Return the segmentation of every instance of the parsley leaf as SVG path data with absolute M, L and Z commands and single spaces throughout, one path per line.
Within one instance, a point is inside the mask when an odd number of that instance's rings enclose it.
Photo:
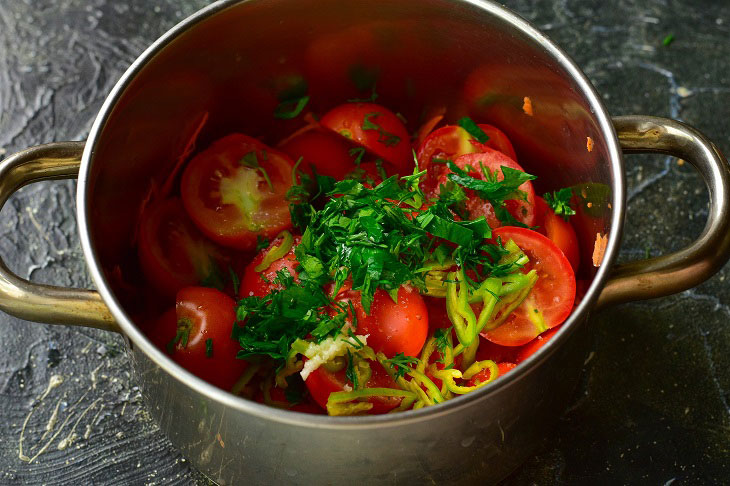
M 562 216 L 564 220 L 568 221 L 569 217 L 576 214 L 570 205 L 570 201 L 572 197 L 573 193 L 571 188 L 564 188 L 552 193 L 545 193 L 543 197 L 550 208 L 558 215 Z
M 228 267 L 229 272 L 229 276 L 232 284 L 234 295 L 238 295 L 238 293 L 240 285 L 240 279 L 231 266 Z
M 301 114 L 310 99 L 311 98 L 307 95 L 294 99 L 282 101 L 274 110 L 274 117 L 278 119 L 292 119 Z
M 348 348 L 347 353 L 348 358 L 347 365 L 345 375 L 348 380 L 353 384 L 353 389 L 357 390 L 359 387 L 359 383 L 358 376 L 354 368 L 354 360 L 352 354 Z
M 489 136 L 469 117 L 462 117 L 457 123 L 460 127 L 467 131 L 478 143 L 485 144 L 489 140 Z
M 213 342 L 212 338 L 208 338 L 205 342 L 206 349 L 205 354 L 206 352 L 206 357 L 211 358 L 213 355 Z
M 270 242 L 268 239 L 260 235 L 257 235 L 256 252 L 257 253 L 264 249 L 265 249 L 269 246 Z

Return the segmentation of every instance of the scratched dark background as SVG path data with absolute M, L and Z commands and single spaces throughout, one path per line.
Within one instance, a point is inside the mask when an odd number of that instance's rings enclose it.
M 596 341 L 573 405 L 560 419 L 553 435 L 538 447 L 538 452 L 505 484 L 726 484 L 730 477 L 730 291 L 725 281 L 730 271 L 727 266 L 707 283 L 677 296 L 613 308 L 592 318 Z M 32 324 L 1 314 L 0 319 L 0 484 L 206 484 L 206 480 L 173 448 L 149 417 L 132 380 L 121 337 L 94 330 Z M 613 115 L 636 113 L 678 117 L 707 133 L 724 152 L 730 153 L 730 7 L 728 1 L 666 0 L 583 0 L 537 1 L 519 0 L 506 3 L 557 41 L 585 69 Z M 31 145 L 58 140 L 83 140 L 103 100 L 122 72 L 153 39 L 208 2 L 200 0 L 126 0 L 0 0 L 0 158 Z M 13 271 L 34 281 L 77 287 L 91 286 L 80 249 L 74 212 L 75 182 L 30 185 L 10 200 L 0 215 L 0 253 Z M 631 156 L 627 160 L 629 212 L 622 252 L 623 260 L 666 252 L 686 245 L 701 232 L 707 213 L 706 191 L 695 171 L 671 158 Z M 671 33 L 676 39 L 667 47 L 661 41 Z

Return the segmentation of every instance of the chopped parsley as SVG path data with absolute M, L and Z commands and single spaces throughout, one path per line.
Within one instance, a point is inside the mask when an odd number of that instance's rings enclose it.
M 552 193 L 545 193 L 543 197 L 548 205 L 556 214 L 561 216 L 567 221 L 569 217 L 576 214 L 575 210 L 570 205 L 570 201 L 573 195 L 572 188 L 564 188 Z
M 467 131 L 478 143 L 485 144 L 489 140 L 489 136 L 469 117 L 462 117 L 457 123 L 460 127 Z
M 230 280 L 232 284 L 233 290 L 234 295 L 238 295 L 238 293 L 240 285 L 240 279 L 231 266 L 228 267 Z
M 672 34 L 668 34 L 670 35 L 665 36 L 662 42 L 662 45 L 667 47 L 673 43 L 675 39 L 675 36 Z
M 213 342 L 212 338 L 208 338 L 205 342 L 206 350 L 206 357 L 211 358 L 213 355 Z
M 270 242 L 267 238 L 260 236 L 262 235 L 257 235 L 256 250 L 255 248 L 256 253 L 257 253 L 266 248 L 269 246 Z
M 359 387 L 359 379 L 354 367 L 354 359 L 352 354 L 348 349 L 347 354 L 348 357 L 346 370 L 345 374 L 347 379 L 352 383 L 353 389 L 357 390 Z
M 410 371 L 412 366 L 418 364 L 419 360 L 416 358 L 411 356 L 407 356 L 403 353 L 399 351 L 394 357 L 384 361 L 394 370 L 394 375 L 396 379 L 403 377 L 406 373 Z

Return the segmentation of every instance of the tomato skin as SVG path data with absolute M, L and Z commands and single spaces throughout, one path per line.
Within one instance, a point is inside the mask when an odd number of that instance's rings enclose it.
M 182 175 L 181 192 L 184 205 L 193 222 L 207 236 L 219 244 L 240 250 L 250 250 L 256 247 L 257 236 L 271 237 L 292 226 L 285 194 L 292 185 L 292 162 L 287 155 L 272 149 L 253 138 L 240 134 L 232 134 L 218 140 L 191 160 Z M 255 152 L 255 160 L 266 172 L 272 184 L 270 188 L 260 169 L 243 165 L 241 161 Z
M 580 263 L 580 256 L 578 240 L 576 233 L 570 222 L 566 221 L 555 213 L 547 204 L 542 197 L 536 195 L 535 202 L 536 224 L 540 233 L 545 235 L 559 247 L 570 263 L 575 273 L 577 273 Z
M 516 355 L 515 360 L 516 363 L 520 363 L 528 358 L 536 352 L 548 342 L 557 332 L 560 328 L 559 325 L 544 332 L 531 341 L 520 348 Z
M 383 106 L 371 103 L 345 103 L 332 109 L 323 116 L 320 123 L 325 127 L 361 146 L 392 164 L 398 173 L 402 175 L 409 173 L 413 166 L 410 138 L 409 134 L 405 126 L 393 112 Z M 368 122 L 373 123 L 383 129 L 366 129 L 362 127 Z
M 294 241 L 292 247 L 286 255 L 270 264 L 267 268 L 259 272 L 254 269 L 261 264 L 264 258 L 271 248 L 282 243 L 282 238 L 277 238 L 272 241 L 268 247 L 260 251 L 256 256 L 246 267 L 242 276 L 239 289 L 239 298 L 254 296 L 261 297 L 267 296 L 273 289 L 281 289 L 281 286 L 274 284 L 273 281 L 277 276 L 277 272 L 286 269 L 294 278 L 296 283 L 298 281 L 296 268 L 300 265 L 299 264 L 294 253 L 296 247 L 301 241 L 301 236 L 294 236 Z
M 348 153 L 353 146 L 346 140 L 330 131 L 315 127 L 285 141 L 278 149 L 287 154 L 295 163 L 301 157 L 302 161 L 298 168 L 312 176 L 312 167 L 321 175 L 333 177 L 338 180 L 342 180 L 350 172 L 355 169 L 354 158 Z
M 313 399 L 325 411 L 330 393 L 343 391 L 347 381 L 345 369 L 333 373 L 320 366 L 309 375 L 305 383 Z M 369 361 L 372 372 L 370 378 L 364 387 L 371 388 L 399 388 L 398 386 L 379 362 Z M 373 404 L 373 408 L 369 410 L 367 414 L 384 414 L 401 404 L 402 398 L 398 397 L 372 397 L 367 400 Z
M 398 292 L 398 303 L 394 302 L 386 291 L 381 289 L 376 290 L 369 315 L 365 313 L 360 300 L 360 293 L 351 291 L 345 293 L 343 300 L 350 300 L 355 310 L 357 321 L 357 334 L 364 335 L 369 335 L 367 343 L 377 352 L 383 352 L 389 359 L 399 353 L 403 353 L 408 356 L 418 356 L 426 340 L 428 332 L 428 311 L 421 295 L 414 289 L 409 286 L 401 286 Z
M 191 325 L 186 345 L 180 339 L 173 348 L 172 359 L 184 368 L 207 382 L 226 390 L 230 390 L 248 366 L 248 362 L 235 358 L 241 346 L 231 338 L 232 327 L 235 323 L 235 301 L 218 290 L 204 287 L 186 287 L 177 292 L 176 307 L 163 314 L 154 325 L 149 334 L 153 342 L 163 351 L 168 352 L 168 344 L 175 339 L 179 323 L 184 319 Z M 212 354 L 209 358 L 206 353 L 206 343 L 207 339 L 212 339 Z
M 531 341 L 540 334 L 541 330 L 530 320 L 529 315 L 534 309 L 538 309 L 542 314 L 546 328 L 556 327 L 564 321 L 572 311 L 576 292 L 576 285 L 574 273 L 567 259 L 556 245 L 546 237 L 529 229 L 517 227 L 502 227 L 493 231 L 493 239 L 500 238 L 505 243 L 512 239 L 523 250 L 530 260 L 523 270 L 524 274 L 534 268 L 539 276 L 537 282 L 524 302 L 516 308 L 503 324 L 492 330 L 483 332 L 482 336 L 494 343 L 504 346 L 520 346 Z
M 152 204 L 145 210 L 140 219 L 139 229 L 138 252 L 141 267 L 147 279 L 158 292 L 172 299 L 180 288 L 199 284 L 214 270 L 216 263 L 219 267 L 228 260 L 223 251 L 203 236 L 187 215 L 180 198 L 170 198 Z
M 497 179 L 501 181 L 504 177 L 500 167 L 504 166 L 525 172 L 523 168 L 513 160 L 500 152 L 485 147 L 484 152 L 464 155 L 458 157 L 454 160 L 454 164 L 467 172 L 470 176 L 484 180 L 484 176 L 479 169 L 481 165 L 493 173 L 497 173 Z M 506 209 L 514 218 L 528 226 L 534 226 L 535 218 L 534 206 L 535 194 L 531 181 L 527 181 L 518 188 L 526 194 L 526 201 L 520 200 L 505 200 Z M 466 202 L 466 208 L 472 220 L 484 216 L 491 227 L 496 228 L 502 226 L 502 222 L 497 218 L 494 209 L 490 203 L 481 199 L 472 191 L 467 189 L 466 192 L 469 198 Z M 441 174 L 437 187 L 448 182 L 448 176 L 450 170 Z M 467 165 L 477 170 L 470 170 Z

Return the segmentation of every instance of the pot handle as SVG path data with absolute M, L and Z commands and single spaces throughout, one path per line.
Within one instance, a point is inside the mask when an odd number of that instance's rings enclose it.
M 32 321 L 56 324 L 87 326 L 112 331 L 121 332 L 114 318 L 98 292 L 84 289 L 66 288 L 33 283 L 12 273 L 0 257 L 0 310 L 19 318 Z M 26 184 L 43 180 L 75 178 L 78 174 L 84 146 L 84 142 L 59 142 L 29 148 L 4 159 L 0 164 L 0 210 L 11 195 Z
M 695 129 L 681 122 L 663 118 L 644 116 L 621 116 L 613 119 L 620 145 L 625 153 L 662 153 L 682 158 L 693 165 L 701 174 L 708 188 L 710 201 L 708 219 L 700 236 L 688 247 L 667 255 L 619 265 L 612 269 L 609 278 L 598 299 L 597 307 L 632 301 L 660 297 L 680 292 L 698 285 L 720 270 L 730 256 L 730 173 L 727 160 L 707 138 Z

